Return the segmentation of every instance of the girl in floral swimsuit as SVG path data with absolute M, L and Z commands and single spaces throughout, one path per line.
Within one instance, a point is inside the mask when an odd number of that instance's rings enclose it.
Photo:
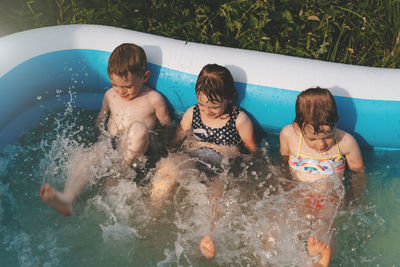
M 293 123 L 284 127 L 280 134 L 280 152 L 285 163 L 288 162 L 289 168 L 294 178 L 303 183 L 308 184 L 310 188 L 318 184 L 319 193 L 313 193 L 301 194 L 305 199 L 307 209 L 308 217 L 317 218 L 327 203 L 334 205 L 338 205 L 338 196 L 323 193 L 329 191 L 329 187 L 333 183 L 323 182 L 333 175 L 338 179 L 342 178 L 345 169 L 346 161 L 350 171 L 356 172 L 361 181 L 365 182 L 364 167 L 362 156 L 358 145 L 353 136 L 346 132 L 337 128 L 336 125 L 339 118 L 335 101 L 329 90 L 317 87 L 308 89 L 299 94 L 296 103 L 296 117 Z M 310 255 L 320 254 L 319 265 L 328 266 L 331 252 L 331 246 L 322 242 L 315 238 L 310 236 L 308 239 L 308 250 Z

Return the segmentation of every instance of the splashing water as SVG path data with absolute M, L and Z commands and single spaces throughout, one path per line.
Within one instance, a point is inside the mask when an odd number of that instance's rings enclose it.
M 208 193 L 208 186 L 199 179 L 197 171 L 187 172 L 171 198 L 157 215 L 152 214 L 148 193 L 150 186 L 149 182 L 154 172 L 155 162 L 144 157 L 139 160 L 137 170 L 123 175 L 118 167 L 121 160 L 120 153 L 112 148 L 106 134 L 101 134 L 93 125 L 97 112 L 76 109 L 69 103 L 64 111 L 55 110 L 46 112 L 36 126 L 19 138 L 17 144 L 8 146 L 0 153 L 0 266 L 127 266 L 214 266 L 308 266 L 311 261 L 307 253 L 305 241 L 309 235 L 317 236 L 326 242 L 335 236 L 336 250 L 331 266 L 395 264 L 393 248 L 400 240 L 398 225 L 400 182 L 392 177 L 399 177 L 399 167 L 393 163 L 384 163 L 391 168 L 371 167 L 370 175 L 373 187 L 366 192 L 365 202 L 345 208 L 340 207 L 346 189 L 341 180 L 333 176 L 312 184 L 296 184 L 285 176 L 283 170 L 272 161 L 274 145 L 263 145 L 262 153 L 255 158 L 244 159 L 234 171 L 224 171 L 219 178 L 224 186 L 224 193 L 217 203 L 217 211 L 213 210 Z M 80 161 L 91 152 L 94 145 L 103 155 L 97 163 L 90 166 L 93 177 L 91 184 L 76 201 L 73 216 L 66 218 L 59 215 L 41 201 L 38 192 L 41 185 L 47 182 L 61 191 L 68 177 Z M 216 245 L 216 257 L 211 260 L 202 259 L 198 248 L 200 239 L 210 233 Z M 310 204 L 323 206 L 319 216 L 310 212 Z M 393 241 L 384 241 L 389 234 L 395 237 Z M 365 162 L 377 161 L 376 154 Z M 211 231 L 211 222 L 214 218 L 215 228 Z M 320 199 L 320 195 L 337 196 Z

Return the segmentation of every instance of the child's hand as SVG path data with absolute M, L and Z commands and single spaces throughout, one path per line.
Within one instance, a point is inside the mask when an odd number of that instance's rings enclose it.
M 351 188 L 350 193 L 349 191 L 347 195 L 346 193 L 346 204 L 348 205 L 352 205 L 356 204 L 360 202 L 362 198 L 362 193 L 367 187 L 367 182 L 366 184 L 367 178 L 365 173 L 363 169 L 362 171 L 356 172 L 350 171 L 349 176 Z

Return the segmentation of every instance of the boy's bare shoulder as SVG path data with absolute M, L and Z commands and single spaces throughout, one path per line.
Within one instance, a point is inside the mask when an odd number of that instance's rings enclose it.
M 159 92 L 151 88 L 146 86 L 146 96 L 152 104 L 163 104 L 165 103 L 165 99 L 163 95 Z
M 111 88 L 109 89 L 105 92 L 105 96 L 108 97 L 113 95 L 116 94 L 114 90 Z

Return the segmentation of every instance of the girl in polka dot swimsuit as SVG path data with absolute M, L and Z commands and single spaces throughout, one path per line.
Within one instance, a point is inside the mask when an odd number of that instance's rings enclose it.
M 168 157 L 162 160 L 155 176 L 150 194 L 153 204 L 158 205 L 169 196 L 171 190 L 183 174 L 184 169 L 197 169 L 203 172 L 210 178 L 207 182 L 212 203 L 222 196 L 224 185 L 218 178 L 218 174 L 223 171 L 221 164 L 223 158 L 233 158 L 238 155 L 242 144 L 251 152 L 255 152 L 257 148 L 255 140 L 252 121 L 240 107 L 235 106 L 233 102 L 237 95 L 232 75 L 227 68 L 214 64 L 207 64 L 201 71 L 198 77 L 195 88 L 198 103 L 187 110 L 183 116 L 175 136 L 174 145 L 184 141 L 184 147 L 185 153 Z M 205 235 L 200 244 L 201 253 L 207 258 L 212 258 L 215 254 L 215 247 L 210 235 Z M 210 224 L 210 233 L 214 227 L 213 218 Z M 212 205 L 211 210 L 215 211 L 216 207 Z

